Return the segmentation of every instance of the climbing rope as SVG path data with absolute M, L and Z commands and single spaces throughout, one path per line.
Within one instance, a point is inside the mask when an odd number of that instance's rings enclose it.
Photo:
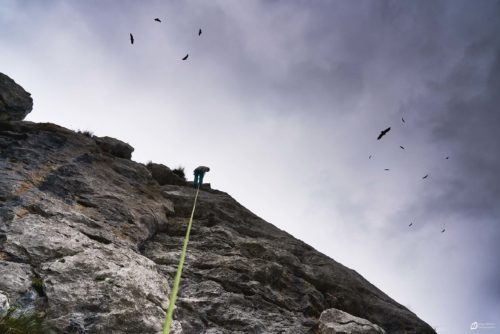
M 186 255 L 188 242 L 193 219 L 199 191 L 201 185 L 198 185 L 195 197 L 192 211 L 183 244 L 183 246 L 176 275 L 169 302 L 169 305 L 163 329 L 163 334 L 169 334 L 171 325 L 173 318 L 173 313 L 176 300 L 182 272 L 185 259 Z

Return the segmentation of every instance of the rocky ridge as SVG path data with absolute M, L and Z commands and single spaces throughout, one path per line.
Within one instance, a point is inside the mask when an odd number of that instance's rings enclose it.
M 24 89 L 8 76 L 0 72 L 0 121 L 10 121 L 22 120 L 31 112 L 33 105 L 33 101 L 29 93 L 24 90 Z
M 187 222 L 196 192 L 157 164 L 147 166 L 130 160 L 132 146 L 115 139 L 74 132 L 53 124 L 21 121 L 0 122 L 0 312 L 14 305 L 20 310 L 38 309 L 46 313 L 48 321 L 56 333 L 160 333 L 168 302 L 169 287 L 173 281 Z M 353 271 L 256 216 L 224 192 L 204 188 L 200 193 L 175 315 L 174 333 L 434 333 L 430 326 Z

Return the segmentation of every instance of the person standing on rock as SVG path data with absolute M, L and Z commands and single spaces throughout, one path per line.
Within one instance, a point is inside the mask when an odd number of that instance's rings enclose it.
M 210 168 L 205 166 L 198 166 L 194 171 L 194 183 L 193 181 L 194 188 L 200 187 L 203 185 L 203 181 L 204 175 L 206 172 L 210 171 Z

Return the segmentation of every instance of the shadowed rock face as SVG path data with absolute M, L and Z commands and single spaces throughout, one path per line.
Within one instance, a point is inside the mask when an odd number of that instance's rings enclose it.
M 61 333 L 160 333 L 168 302 L 168 296 L 175 273 L 188 218 L 196 191 L 188 186 L 159 184 L 144 165 L 116 156 L 100 146 L 95 139 L 52 124 L 38 124 L 27 122 L 0 122 L 0 295 L 6 303 L 24 308 L 35 307 L 46 310 L 51 324 Z M 407 309 L 390 298 L 354 271 L 336 262 L 248 211 L 226 193 L 208 189 L 200 191 L 175 317 L 178 333 L 215 333 L 320 333 L 319 317 L 323 311 L 334 308 L 364 319 L 382 328 L 388 333 L 435 333 L 428 325 Z M 36 278 L 43 282 L 43 289 L 32 288 L 32 281 Z
M 146 166 L 151 173 L 152 177 L 161 185 L 171 184 L 180 185 L 186 185 L 186 182 L 172 171 L 169 167 L 163 165 L 150 162 Z
M 104 151 L 114 156 L 121 158 L 127 159 L 131 159 L 134 148 L 130 145 L 114 138 L 109 137 L 105 136 L 106 137 L 93 137 L 97 145 Z
M 33 101 L 29 93 L 27 92 L 13 80 L 3 73 L 0 73 L 0 121 L 17 121 L 22 120 L 31 112 L 33 105 Z

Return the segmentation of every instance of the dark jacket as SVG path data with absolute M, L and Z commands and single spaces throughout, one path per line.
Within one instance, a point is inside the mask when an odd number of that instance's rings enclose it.
M 197 174 L 203 174 L 211 170 L 209 169 L 211 168 L 204 166 L 201 166 L 197 167 L 194 171 L 195 176 Z

